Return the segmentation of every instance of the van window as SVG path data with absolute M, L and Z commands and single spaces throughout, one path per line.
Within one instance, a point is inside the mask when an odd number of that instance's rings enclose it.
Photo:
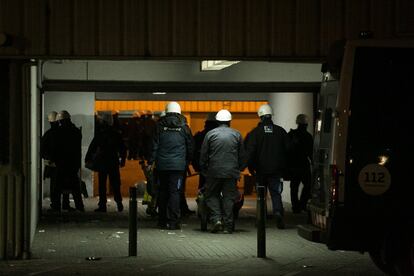
M 410 94 L 414 93 L 414 56 L 413 49 L 389 48 L 375 48 L 361 47 L 356 50 L 350 107 L 351 115 L 349 121 L 348 148 L 352 152 L 361 152 L 376 151 L 380 149 L 390 149 L 402 157 L 410 147 L 409 131 L 413 124 L 412 116 L 413 111 Z

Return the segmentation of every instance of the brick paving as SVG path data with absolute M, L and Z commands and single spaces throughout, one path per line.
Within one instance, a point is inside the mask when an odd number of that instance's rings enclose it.
M 118 214 L 114 203 L 110 201 L 107 213 L 97 213 L 93 212 L 97 202 L 96 198 L 85 199 L 86 213 L 65 212 L 60 215 L 43 212 L 35 237 L 32 249 L 33 258 L 29 260 L 0 262 L 0 275 L 49 275 L 53 274 L 66 275 L 112 275 L 116 274 L 129 275 L 211 275 L 215 274 L 234 275 L 383 275 L 372 263 L 367 255 L 351 252 L 329 251 L 325 245 L 308 242 L 296 234 L 296 225 L 306 222 L 306 214 L 295 215 L 286 211 L 286 230 L 277 230 L 275 221 L 269 218 L 266 230 L 267 238 L 267 259 L 256 258 L 257 252 L 255 217 L 255 199 L 247 197 L 236 226 L 236 231 L 231 235 L 201 232 L 198 218 L 194 215 L 183 220 L 182 230 L 171 231 L 155 228 L 156 220 L 145 215 L 145 207 L 139 203 L 138 240 L 138 257 L 128 257 L 128 201 L 124 201 L 125 211 Z M 190 210 L 197 208 L 194 199 L 189 199 Z M 96 261 L 87 261 L 86 257 L 96 257 Z M 44 211 L 49 204 L 45 200 Z

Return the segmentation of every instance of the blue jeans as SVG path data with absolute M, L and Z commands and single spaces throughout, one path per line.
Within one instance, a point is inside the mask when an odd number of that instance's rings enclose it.
M 270 175 L 261 175 L 259 176 L 258 177 L 258 184 L 264 186 L 269 190 L 271 197 L 272 203 L 273 215 L 278 216 L 283 216 L 284 212 L 281 194 L 282 194 L 283 188 L 283 182 L 280 176 Z

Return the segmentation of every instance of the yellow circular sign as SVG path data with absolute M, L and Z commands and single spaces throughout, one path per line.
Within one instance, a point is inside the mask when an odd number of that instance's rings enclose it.
M 365 193 L 376 196 L 385 193 L 389 188 L 391 184 L 391 176 L 387 168 L 378 164 L 368 164 L 361 170 L 358 177 L 358 181 L 360 186 Z

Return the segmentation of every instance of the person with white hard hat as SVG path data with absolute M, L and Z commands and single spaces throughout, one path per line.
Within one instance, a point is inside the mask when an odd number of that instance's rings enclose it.
M 215 116 L 218 126 L 207 133 L 203 141 L 200 154 L 200 168 L 201 172 L 206 178 L 205 189 L 204 193 L 207 205 L 211 211 L 210 219 L 213 226 L 210 232 L 216 233 L 224 229 L 224 233 L 231 234 L 234 228 L 234 218 L 233 209 L 235 201 L 238 195 L 237 182 L 240 176 L 240 172 L 246 168 L 245 155 L 242 136 L 240 132 L 230 127 L 232 116 L 228 110 L 222 109 Z
M 172 230 L 180 229 L 181 212 L 180 208 L 181 196 L 184 184 L 184 175 L 187 167 L 192 159 L 193 151 L 193 144 L 191 131 L 186 122 L 185 118 L 181 113 L 181 106 L 176 102 L 169 102 L 165 107 L 166 115 L 160 118 L 157 124 L 156 132 L 154 136 L 152 153 L 148 161 L 148 165 L 147 169 L 151 169 L 155 164 L 160 183 L 158 198 L 158 208 L 159 210 L 158 223 L 159 228 L 166 228 Z
M 297 129 L 291 129 L 288 134 L 289 143 L 288 158 L 288 169 L 290 180 L 290 189 L 292 208 L 292 213 L 299 213 L 302 211 L 306 210 L 306 205 L 311 195 L 311 166 L 313 150 L 313 136 L 307 131 L 308 121 L 308 116 L 304 114 L 299 114 L 296 118 Z M 298 198 L 300 182 L 303 186 L 299 199 Z
M 284 212 L 281 194 L 283 190 L 283 183 L 282 178 L 285 172 L 287 153 L 287 133 L 283 128 L 273 123 L 272 118 L 273 111 L 270 105 L 264 104 L 259 107 L 258 111 L 258 115 L 260 119 L 260 123 L 248 135 L 247 149 L 248 153 L 248 167 L 251 174 L 256 176 L 256 182 L 265 187 L 269 190 L 272 200 L 273 214 L 276 219 L 276 224 L 279 229 L 283 229 L 285 227 L 283 219 Z

